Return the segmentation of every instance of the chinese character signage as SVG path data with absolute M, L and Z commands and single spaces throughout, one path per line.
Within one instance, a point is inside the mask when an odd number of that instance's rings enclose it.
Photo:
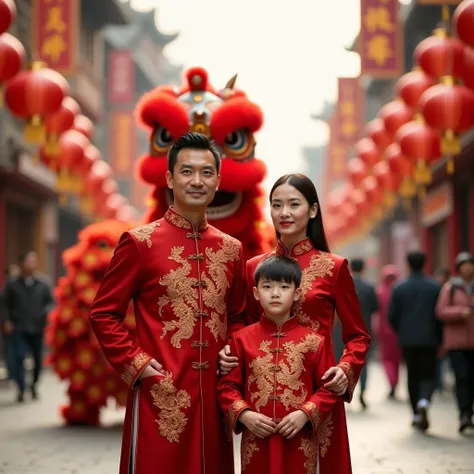
M 33 45 L 32 50 L 34 56 L 46 62 L 50 68 L 54 69 L 64 74 L 74 73 L 77 63 L 78 36 L 80 12 L 79 5 L 79 0 L 33 0 Z
M 113 112 L 110 116 L 110 144 L 109 148 L 110 156 L 110 163 L 113 169 L 115 176 L 120 177 L 128 177 L 132 171 L 135 158 L 136 148 L 136 132 L 134 118 L 132 112 Z
M 361 24 L 359 42 L 359 52 L 361 59 L 361 75 L 368 75 L 377 78 L 390 78 L 397 77 L 404 71 L 403 58 L 403 32 L 398 18 L 399 6 L 399 0 L 361 0 Z
M 330 129 L 330 139 L 327 148 L 327 165 L 330 167 L 329 176 L 331 180 L 338 180 L 343 178 L 345 166 L 348 159 L 348 145 L 341 143 L 340 139 L 342 122 L 337 111 L 331 119 L 329 123 Z
M 338 78 L 338 100 L 336 108 L 336 118 L 334 118 L 335 124 L 332 128 L 334 136 L 339 144 L 347 146 L 352 146 L 360 137 L 364 121 L 364 112 L 363 93 L 358 78 Z
M 122 49 L 118 49 L 109 51 L 108 60 L 108 100 L 111 105 L 130 104 L 134 103 L 135 83 L 135 64 L 130 50 Z

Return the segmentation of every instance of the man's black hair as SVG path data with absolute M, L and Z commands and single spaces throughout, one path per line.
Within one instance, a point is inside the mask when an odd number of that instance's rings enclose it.
M 363 260 L 359 258 L 355 258 L 350 261 L 350 268 L 352 272 L 356 273 L 360 273 L 364 270 L 365 266 L 365 264 Z
M 32 254 L 35 254 L 36 256 L 36 252 L 32 250 L 25 252 L 19 255 L 19 260 L 17 261 L 21 264 L 23 264 L 25 262 L 26 258 Z
M 217 173 L 220 171 L 221 161 L 220 153 L 214 141 L 210 140 L 207 136 L 200 133 L 193 132 L 189 132 L 177 139 L 168 151 L 168 169 L 172 174 L 178 158 L 179 152 L 183 149 L 188 149 L 209 150 L 212 154 L 214 156 Z
M 271 256 L 261 261 L 256 268 L 254 275 L 255 285 L 257 286 L 260 281 L 264 279 L 271 281 L 285 282 L 290 284 L 294 283 L 296 288 L 300 287 L 302 276 L 302 271 L 298 263 L 293 259 L 286 256 Z
M 413 272 L 421 272 L 423 269 L 426 260 L 426 256 L 424 252 L 420 251 L 416 250 L 418 251 L 412 251 L 407 254 L 407 261 L 410 268 Z

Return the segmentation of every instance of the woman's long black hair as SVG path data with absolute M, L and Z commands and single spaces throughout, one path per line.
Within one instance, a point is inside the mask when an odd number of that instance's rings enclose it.
M 318 211 L 316 217 L 310 219 L 307 226 L 307 235 L 310 239 L 315 249 L 326 252 L 330 252 L 324 228 L 321 211 L 321 207 L 316 189 L 312 181 L 306 176 L 302 174 L 286 174 L 278 179 L 273 186 L 270 192 L 269 199 L 271 204 L 273 194 L 276 188 L 283 184 L 289 184 L 299 191 L 306 199 L 310 207 L 317 203 L 318 207 Z M 277 238 L 280 239 L 280 235 L 277 231 Z

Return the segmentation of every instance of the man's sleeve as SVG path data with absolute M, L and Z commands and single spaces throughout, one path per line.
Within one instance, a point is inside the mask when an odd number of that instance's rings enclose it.
M 141 283 L 141 258 L 139 249 L 136 241 L 132 235 L 126 232 L 122 236 L 113 256 L 107 271 L 90 310 L 89 316 L 94 331 L 106 357 L 111 364 L 129 386 L 133 386 L 152 358 L 139 347 L 123 324 L 130 300 L 137 294 Z
M 227 304 L 227 333 L 228 339 L 236 331 L 246 326 L 245 316 L 244 312 L 246 303 L 246 291 L 245 268 L 245 263 L 243 253 L 242 244 L 239 243 L 239 259 L 235 268 L 235 272 L 233 276 Z

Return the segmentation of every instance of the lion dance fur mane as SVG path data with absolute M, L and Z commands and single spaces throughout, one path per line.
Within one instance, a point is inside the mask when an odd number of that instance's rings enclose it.
M 160 86 L 145 94 L 136 107 L 136 119 L 150 134 L 149 152 L 141 156 L 136 165 L 137 177 L 153 187 L 148 202 L 149 209 L 141 223 L 151 222 L 162 217 L 173 199 L 165 180 L 168 150 L 176 139 L 189 131 L 201 132 L 214 140 L 222 155 L 221 183 L 207 214 L 210 224 L 240 240 L 243 245 L 245 257 L 249 258 L 268 251 L 274 243 L 274 233 L 263 217 L 264 194 L 261 185 L 266 173 L 265 163 L 255 157 L 255 134 L 263 125 L 263 115 L 259 107 L 248 99 L 244 92 L 235 88 L 235 75 L 221 91 L 211 87 L 206 69 L 195 67 L 186 71 L 182 87 Z M 47 339 L 50 349 L 49 360 L 57 375 L 68 384 L 68 403 L 61 407 L 61 414 L 67 423 L 97 425 L 100 421 L 100 411 L 112 397 L 118 406 L 125 406 L 128 388 L 105 359 L 88 321 L 88 312 L 121 234 L 140 224 L 107 220 L 87 227 L 80 232 L 78 244 L 64 252 L 63 260 L 67 275 L 59 279 L 55 292 L 57 305 L 50 315 Z M 136 328 L 131 304 L 123 324 L 133 333 Z

